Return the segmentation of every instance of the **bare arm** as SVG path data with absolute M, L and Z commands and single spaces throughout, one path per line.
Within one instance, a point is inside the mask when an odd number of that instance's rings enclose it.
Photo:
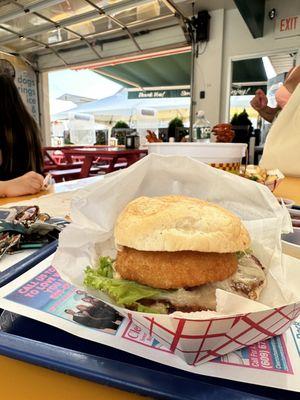
M 279 107 L 274 107 L 276 108 L 270 107 L 268 105 L 268 100 L 264 92 L 260 89 L 258 89 L 255 94 L 255 96 L 251 101 L 250 103 L 253 108 L 258 112 L 260 116 L 269 122 L 273 121 L 277 113 L 280 109 Z
M 258 110 L 257 110 L 260 116 L 270 123 L 273 122 L 274 119 L 280 109 L 280 107 L 276 107 L 274 108 L 267 106 L 265 108 Z
M 284 84 L 290 93 L 293 93 L 297 86 L 300 82 L 300 66 L 297 66 L 296 68 L 289 72 L 289 73 Z
M 0 181 L 0 196 L 5 197 L 15 197 L 25 195 L 35 194 L 39 192 L 42 188 L 44 179 L 43 176 L 32 171 L 25 174 L 20 177 L 11 180 L 5 181 Z

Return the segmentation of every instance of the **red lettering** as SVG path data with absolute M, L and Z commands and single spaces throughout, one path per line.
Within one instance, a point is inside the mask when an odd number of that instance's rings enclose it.
M 70 288 L 70 284 L 69 283 L 65 283 L 62 285 L 62 289 L 65 290 Z
M 27 293 L 29 291 L 33 288 L 38 285 L 38 282 L 31 281 L 33 282 L 30 282 L 18 290 L 18 293 L 23 294 Z
M 251 366 L 258 368 L 259 367 L 259 363 L 257 359 L 255 358 L 253 358 L 249 361 L 251 361 Z
M 57 298 L 64 293 L 62 292 L 64 291 L 57 289 L 59 290 L 56 290 L 53 294 L 52 293 L 50 297 L 51 299 L 55 299 Z
M 60 287 L 60 282 L 56 282 L 54 283 L 47 288 L 47 292 L 50 292 L 55 290 Z
M 288 17 L 280 21 L 280 31 L 288 31 L 296 29 L 298 17 L 297 16 L 295 17 Z
M 296 29 L 297 25 L 297 23 L 298 17 L 294 17 L 294 25 L 293 29 Z
M 25 294 L 25 297 L 29 297 L 32 298 L 39 294 L 39 291 L 34 289 L 32 290 L 28 293 Z
M 129 337 L 133 339 L 137 339 L 139 337 L 139 333 L 134 330 L 135 329 L 130 329 L 127 334 L 128 334 Z
M 23 287 L 19 289 L 18 292 L 20 294 L 26 294 L 28 291 L 29 290 L 25 287 Z
M 47 281 L 43 282 L 42 281 L 39 285 L 40 290 L 41 289 L 44 289 L 48 287 L 48 285 L 49 285 Z
M 267 345 L 266 342 L 258 342 L 257 345 L 259 349 L 266 350 L 267 349 Z
M 45 274 L 41 274 L 35 278 L 37 279 L 35 280 L 42 281 L 43 281 L 47 279 L 47 275 Z

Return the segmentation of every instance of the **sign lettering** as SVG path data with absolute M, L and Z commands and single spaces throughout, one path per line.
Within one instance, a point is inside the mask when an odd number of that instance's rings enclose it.
M 163 98 L 184 97 L 190 97 L 190 89 L 176 89 L 172 90 L 154 90 L 136 91 L 132 91 L 128 92 L 128 99 L 132 99 L 153 98 Z
M 296 36 L 300 35 L 300 15 L 295 15 L 297 16 L 288 16 L 280 18 L 279 17 L 277 21 L 275 21 L 275 38 L 280 38 Z

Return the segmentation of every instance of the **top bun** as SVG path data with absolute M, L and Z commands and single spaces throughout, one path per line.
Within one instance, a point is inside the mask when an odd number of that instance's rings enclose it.
M 171 195 L 159 197 L 139 197 L 129 203 L 118 217 L 115 228 L 115 237 L 116 245 L 147 251 L 170 251 L 170 252 L 187 250 L 205 252 L 231 253 L 247 249 L 250 244 L 250 237 L 240 218 L 220 206 L 195 198 L 184 196 Z

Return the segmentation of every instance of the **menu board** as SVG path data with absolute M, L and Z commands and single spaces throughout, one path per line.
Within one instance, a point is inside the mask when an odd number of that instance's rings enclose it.
M 39 119 L 38 96 L 37 84 L 37 80 L 35 72 L 31 66 L 27 64 L 20 58 L 4 53 L 0 52 L 0 73 L 8 73 L 14 77 L 15 83 L 26 106 L 38 123 Z

